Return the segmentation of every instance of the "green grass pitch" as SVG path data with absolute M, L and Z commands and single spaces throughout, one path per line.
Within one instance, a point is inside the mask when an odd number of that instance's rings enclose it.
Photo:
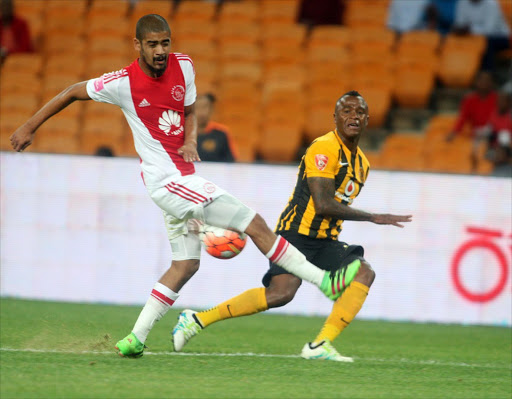
M 9 398 L 370 398 L 512 398 L 512 337 L 510 328 L 380 322 L 356 320 L 334 343 L 340 353 L 355 357 L 355 363 L 349 364 L 321 361 L 307 361 L 297 357 L 304 343 L 313 338 L 323 323 L 323 318 L 273 315 L 264 314 L 217 323 L 193 339 L 180 356 L 171 352 L 170 331 L 176 321 L 178 310 L 173 310 L 156 325 L 147 342 L 149 349 L 142 359 L 126 359 L 118 357 L 113 350 L 114 343 L 128 333 L 140 311 L 139 307 L 59 303 L 2 299 L 0 326 L 0 398 Z

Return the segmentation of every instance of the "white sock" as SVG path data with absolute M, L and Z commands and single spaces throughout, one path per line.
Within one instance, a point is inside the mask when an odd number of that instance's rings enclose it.
M 145 342 L 150 331 L 156 322 L 160 320 L 170 308 L 174 302 L 178 299 L 179 295 L 164 285 L 157 282 L 154 287 L 149 298 L 146 303 L 139 316 L 132 331 L 139 340 L 143 343 Z
M 270 251 L 265 256 L 273 263 L 274 263 L 300 278 L 313 284 L 320 288 L 325 272 L 308 261 L 304 255 L 286 240 L 282 236 L 278 236 Z

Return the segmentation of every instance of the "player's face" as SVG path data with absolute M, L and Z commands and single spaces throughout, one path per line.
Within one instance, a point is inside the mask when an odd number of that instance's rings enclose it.
M 346 96 L 339 101 L 336 108 L 335 119 L 336 126 L 338 133 L 347 138 L 351 139 L 359 136 L 366 127 L 368 123 L 368 108 L 366 103 L 362 97 L 350 96 Z
M 136 38 L 135 45 L 136 49 L 139 51 L 142 62 L 148 67 L 150 71 L 160 75 L 162 73 L 167 69 L 168 57 L 170 51 L 171 41 L 169 32 L 152 32 L 146 34 L 141 43 Z

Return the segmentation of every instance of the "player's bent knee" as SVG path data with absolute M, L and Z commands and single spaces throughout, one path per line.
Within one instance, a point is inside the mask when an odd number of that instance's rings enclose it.
M 356 276 L 355 281 L 358 281 L 368 286 L 369 287 L 371 286 L 374 280 L 376 275 L 375 272 L 369 263 L 363 260 L 362 259 L 361 264 L 361 265 Z
M 301 284 L 301 280 L 294 277 L 290 280 L 284 281 L 285 275 L 280 276 L 275 276 L 274 279 L 282 277 L 280 282 L 278 283 L 271 282 L 270 286 L 266 290 L 266 294 L 267 304 L 269 308 L 274 308 L 283 306 L 287 304 L 292 301 L 297 291 Z

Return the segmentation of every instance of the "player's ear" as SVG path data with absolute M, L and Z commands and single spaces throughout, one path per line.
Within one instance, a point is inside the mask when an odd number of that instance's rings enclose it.
M 133 39 L 134 43 L 134 49 L 138 52 L 142 51 L 141 50 L 141 42 L 136 38 Z

